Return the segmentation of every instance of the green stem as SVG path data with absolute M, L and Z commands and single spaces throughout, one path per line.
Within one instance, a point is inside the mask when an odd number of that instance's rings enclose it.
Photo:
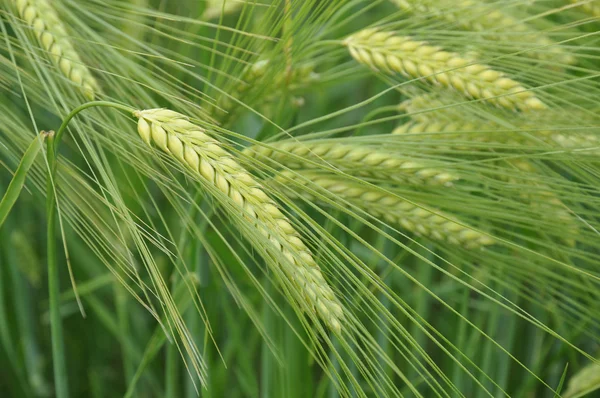
M 47 215 L 47 252 L 48 274 L 49 304 L 50 313 L 51 333 L 52 352 L 56 398 L 68 398 L 68 387 L 62 326 L 62 322 L 60 312 L 60 294 L 59 271 L 57 265 L 56 254 L 57 250 L 56 245 L 55 226 L 56 222 L 55 203 L 55 194 L 52 176 L 49 174 L 47 181 L 47 201 L 46 205 Z M 54 141 L 55 137 L 51 135 L 48 137 L 47 158 L 53 174 L 55 162 Z
M 77 114 L 86 109 L 94 107 L 109 107 L 117 109 L 122 110 L 129 113 L 134 113 L 135 109 L 128 106 L 117 103 L 106 101 L 93 101 L 84 104 L 72 110 L 66 117 L 56 133 L 54 144 L 55 154 L 57 150 L 67 126 L 69 123 Z
M 79 112 L 92 107 L 111 107 L 132 113 L 135 109 L 116 103 L 101 101 L 94 101 L 82 105 L 76 108 L 68 114 L 55 135 L 48 134 L 47 157 L 49 172 L 47 182 L 47 200 L 46 204 L 47 218 L 47 254 L 48 276 L 49 302 L 53 366 L 54 370 L 55 393 L 57 398 L 69 398 L 67 373 L 64 348 L 64 342 L 61 316 L 60 311 L 60 273 L 57 265 L 56 226 L 56 190 L 55 181 L 57 166 L 56 158 L 62 137 L 69 123 Z

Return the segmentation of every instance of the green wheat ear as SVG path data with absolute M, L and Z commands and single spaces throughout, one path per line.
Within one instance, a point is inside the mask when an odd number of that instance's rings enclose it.
M 348 174 L 376 179 L 398 181 L 419 185 L 436 185 L 449 186 L 461 177 L 453 173 L 441 170 L 439 162 L 417 161 L 400 156 L 394 153 L 365 146 L 358 143 L 354 144 L 348 139 L 341 140 L 323 141 L 287 141 L 279 142 L 268 145 L 256 145 L 244 150 L 245 155 L 257 158 L 261 161 L 270 161 L 276 166 L 282 166 L 286 168 L 299 169 L 321 168 L 325 166 L 334 167 Z
M 475 249 L 494 244 L 495 240 L 489 236 L 466 226 L 437 210 L 429 210 L 415 205 L 396 196 L 379 189 L 372 188 L 365 184 L 360 184 L 346 178 L 326 173 L 306 171 L 296 172 L 284 171 L 274 179 L 273 183 L 291 197 L 300 197 L 312 201 L 319 201 L 319 195 L 313 192 L 315 188 L 323 190 L 333 199 L 340 198 L 354 205 L 378 219 L 383 219 L 418 235 L 425 236 L 432 239 L 462 246 L 468 249 Z M 294 188 L 289 188 L 290 184 Z
M 88 68 L 83 62 L 74 47 L 63 24 L 49 0 L 13 0 L 13 3 L 17 9 L 20 16 L 33 31 L 43 49 L 47 52 L 49 56 L 59 68 L 63 75 L 80 88 L 84 96 L 89 100 L 93 100 L 99 90 L 98 84 Z
M 456 90 L 469 98 L 481 99 L 492 104 L 510 109 L 525 111 L 533 111 L 547 109 L 546 105 L 531 92 L 518 82 L 510 78 L 503 73 L 456 53 L 445 51 L 440 47 L 431 45 L 423 41 L 417 41 L 405 36 L 398 36 L 393 32 L 385 32 L 374 29 L 365 29 L 347 38 L 344 42 L 353 58 L 375 70 L 391 74 L 398 73 L 410 78 L 422 79 L 429 83 L 439 85 Z
M 344 315 L 342 306 L 324 277 L 314 259 L 312 254 L 288 219 L 282 212 L 276 202 L 267 195 L 261 186 L 234 158 L 231 154 L 222 148 L 219 142 L 205 133 L 204 129 L 190 122 L 189 118 L 179 113 L 165 109 L 150 109 L 135 112 L 138 122 L 138 131 L 143 141 L 149 145 L 153 143 L 166 153 L 190 169 L 200 178 L 221 193 L 215 197 L 224 202 L 227 208 L 235 205 L 237 214 L 242 214 L 254 233 L 262 235 L 270 244 L 270 252 L 276 251 L 278 255 L 264 256 L 267 263 L 277 274 L 293 283 L 312 309 L 337 333 L 341 332 Z
M 557 47 L 555 43 L 541 32 L 531 32 L 535 29 L 499 8 L 493 8 L 484 1 L 478 0 L 390 0 L 403 9 L 417 14 L 432 15 L 439 19 L 455 24 L 463 29 L 476 32 L 480 32 L 487 37 L 500 42 L 511 43 L 514 39 L 514 33 L 519 32 L 519 41 L 543 47 L 541 51 L 533 49 L 524 53 L 523 55 L 539 59 L 552 61 L 558 59 L 562 64 L 576 64 L 576 58 L 566 53 L 561 47 Z M 571 0 L 575 2 L 581 0 Z

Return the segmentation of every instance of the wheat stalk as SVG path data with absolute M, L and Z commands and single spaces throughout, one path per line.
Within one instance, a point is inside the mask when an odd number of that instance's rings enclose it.
M 453 221 L 452 218 L 438 211 L 430 210 L 415 205 L 396 196 L 379 189 L 372 188 L 364 184 L 357 183 L 345 178 L 329 174 L 302 171 L 300 172 L 284 171 L 274 179 L 273 183 L 285 192 L 289 197 L 300 197 L 312 201 L 319 201 L 320 195 L 313 194 L 315 190 L 319 193 L 325 191 L 333 201 L 340 198 L 361 209 L 374 217 L 388 221 L 416 234 L 472 249 L 478 248 L 496 243 L 493 239 L 486 235 Z
M 509 14 L 498 7 L 492 7 L 484 2 L 475 0 L 390 0 L 399 7 L 410 12 L 431 15 L 456 25 L 465 30 L 483 33 L 487 37 L 503 43 L 510 43 L 517 40 L 521 43 L 530 43 L 544 47 L 539 51 L 533 50 L 522 54 L 539 59 L 555 61 L 558 57 L 562 63 L 573 65 L 576 61 L 575 57 L 565 53 L 564 49 L 556 46 L 556 43 L 542 33 L 531 33 L 532 27 Z
M 50 1 L 46 0 L 12 0 L 17 9 L 20 16 L 28 25 L 33 31 L 42 47 L 49 55 L 61 71 L 68 79 L 79 87 L 86 98 L 90 100 L 94 99 L 96 93 L 99 89 L 98 84 L 88 68 L 82 61 L 71 41 L 63 23 L 58 16 Z
M 331 167 L 352 175 L 384 180 L 390 180 L 417 184 L 438 185 L 451 186 L 452 182 L 459 179 L 457 175 L 434 168 L 437 164 L 413 161 L 390 152 L 379 150 L 359 144 L 343 144 L 336 141 L 329 141 L 323 142 L 317 141 L 285 141 L 272 144 L 268 146 L 256 145 L 244 150 L 245 155 L 257 158 L 262 161 L 271 161 L 277 166 L 283 166 L 290 169 L 303 169 Z
M 234 158 L 231 154 L 222 148 L 219 142 L 205 133 L 204 129 L 190 122 L 186 116 L 170 110 L 162 109 L 152 109 L 134 112 L 138 122 L 138 133 L 148 145 L 152 143 L 190 169 L 218 193 L 217 198 L 237 208 L 251 226 L 255 233 L 263 235 L 270 243 L 272 251 L 276 251 L 278 258 L 267 262 L 277 274 L 291 280 L 306 300 L 308 304 L 334 331 L 339 332 L 344 315 L 342 308 L 333 291 L 324 278 L 310 251 L 288 219 L 280 210 L 277 204 L 266 194 L 261 186 Z
M 470 98 L 483 99 L 498 106 L 525 111 L 546 109 L 546 105 L 532 93 L 515 80 L 509 78 L 503 73 L 452 52 L 444 51 L 440 47 L 430 45 L 423 41 L 417 41 L 405 36 L 397 36 L 392 32 L 384 32 L 373 29 L 366 29 L 347 38 L 344 42 L 351 54 L 357 61 L 366 65 L 377 71 L 383 71 L 391 74 L 398 73 L 410 78 L 417 78 L 435 84 L 454 89 Z

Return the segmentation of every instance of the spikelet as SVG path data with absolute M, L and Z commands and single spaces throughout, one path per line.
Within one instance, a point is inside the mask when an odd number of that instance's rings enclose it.
M 600 17 L 600 4 L 597 0 L 593 0 L 583 3 L 584 0 L 569 0 L 572 1 L 570 2 L 575 4 L 579 3 L 581 7 L 582 10 L 586 12 L 595 17 Z
M 82 61 L 69 38 L 69 36 L 63 24 L 49 0 L 12 0 L 20 16 L 32 29 L 43 49 L 46 50 L 49 56 L 68 79 L 80 88 L 84 96 L 92 101 L 99 90 L 98 84 L 88 68 Z
M 316 202 L 320 197 L 312 194 L 307 188 L 318 191 L 325 190 L 333 200 L 340 198 L 354 205 L 375 217 L 397 225 L 416 234 L 428 237 L 432 239 L 462 246 L 469 249 L 475 249 L 496 243 L 488 236 L 460 224 L 438 211 L 432 212 L 380 190 L 371 189 L 366 185 L 360 184 L 344 178 L 328 174 L 309 172 L 299 172 L 284 171 L 274 179 L 274 184 L 282 188 L 286 194 L 292 197 L 300 197 Z
M 193 171 L 196 175 L 213 188 L 217 199 L 237 208 L 257 234 L 261 234 L 271 242 L 270 252 L 277 251 L 278 255 L 271 255 L 265 259 L 275 273 L 292 282 L 318 316 L 325 321 L 332 330 L 340 333 L 344 314 L 341 305 L 323 276 L 310 251 L 288 219 L 280 210 L 278 206 L 264 191 L 261 186 L 234 158 L 230 153 L 223 149 L 218 141 L 208 136 L 202 128 L 190 122 L 186 116 L 170 110 L 162 109 L 152 109 L 134 112 L 138 122 L 138 131 L 142 139 L 149 145 L 153 144 Z
M 539 50 L 526 51 L 523 55 L 539 59 L 554 61 L 558 60 L 565 64 L 574 64 L 577 60 L 558 46 L 550 39 L 542 33 L 532 33 L 534 28 L 507 13 L 496 5 L 492 6 L 480 0 L 390 0 L 399 7 L 409 12 L 424 14 L 455 24 L 462 29 L 482 33 L 488 38 L 504 43 L 510 43 L 516 40 L 520 43 L 529 43 L 533 46 L 544 47 Z
M 410 78 L 418 78 L 430 83 L 454 89 L 470 98 L 484 99 L 490 103 L 506 108 L 527 111 L 546 109 L 546 105 L 519 83 L 500 72 L 493 70 L 489 66 L 477 63 L 456 53 L 444 51 L 439 47 L 430 45 L 422 41 L 416 41 L 406 36 L 397 36 L 392 32 L 382 32 L 372 29 L 366 29 L 347 38 L 344 42 L 351 54 L 357 61 L 366 65 L 373 69 L 391 74 L 398 73 Z
M 434 133 L 446 133 L 469 132 L 495 130 L 490 125 L 488 130 L 485 125 L 483 125 L 473 122 L 462 120 L 447 121 L 443 120 L 430 119 L 422 122 L 410 122 L 402 125 L 393 130 L 392 134 L 411 134 Z M 447 135 L 443 135 L 445 138 Z
M 409 99 L 404 101 L 398 105 L 398 111 L 404 112 L 410 115 L 411 119 L 418 122 L 429 122 L 433 118 L 437 120 L 444 119 L 452 120 L 456 118 L 457 106 L 451 106 L 457 103 L 456 101 L 447 99 L 437 93 L 428 93 L 415 96 Z
M 440 185 L 449 186 L 460 177 L 454 174 L 440 170 L 432 166 L 439 166 L 439 164 L 413 161 L 390 152 L 383 151 L 357 144 L 342 144 L 335 141 L 322 142 L 318 141 L 285 141 L 271 144 L 267 146 L 257 145 L 244 150 L 245 155 L 257 158 L 262 161 L 271 161 L 277 166 L 282 164 L 285 168 L 294 169 L 306 169 L 315 168 L 321 165 L 335 168 L 351 175 L 384 180 L 391 180 L 415 184 Z M 347 138 L 344 142 L 348 142 Z

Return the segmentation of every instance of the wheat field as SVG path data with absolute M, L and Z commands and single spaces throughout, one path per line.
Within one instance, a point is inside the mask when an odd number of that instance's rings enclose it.
M 0 397 L 344 397 L 592 397 L 600 395 L 600 0 L 0 0 Z

